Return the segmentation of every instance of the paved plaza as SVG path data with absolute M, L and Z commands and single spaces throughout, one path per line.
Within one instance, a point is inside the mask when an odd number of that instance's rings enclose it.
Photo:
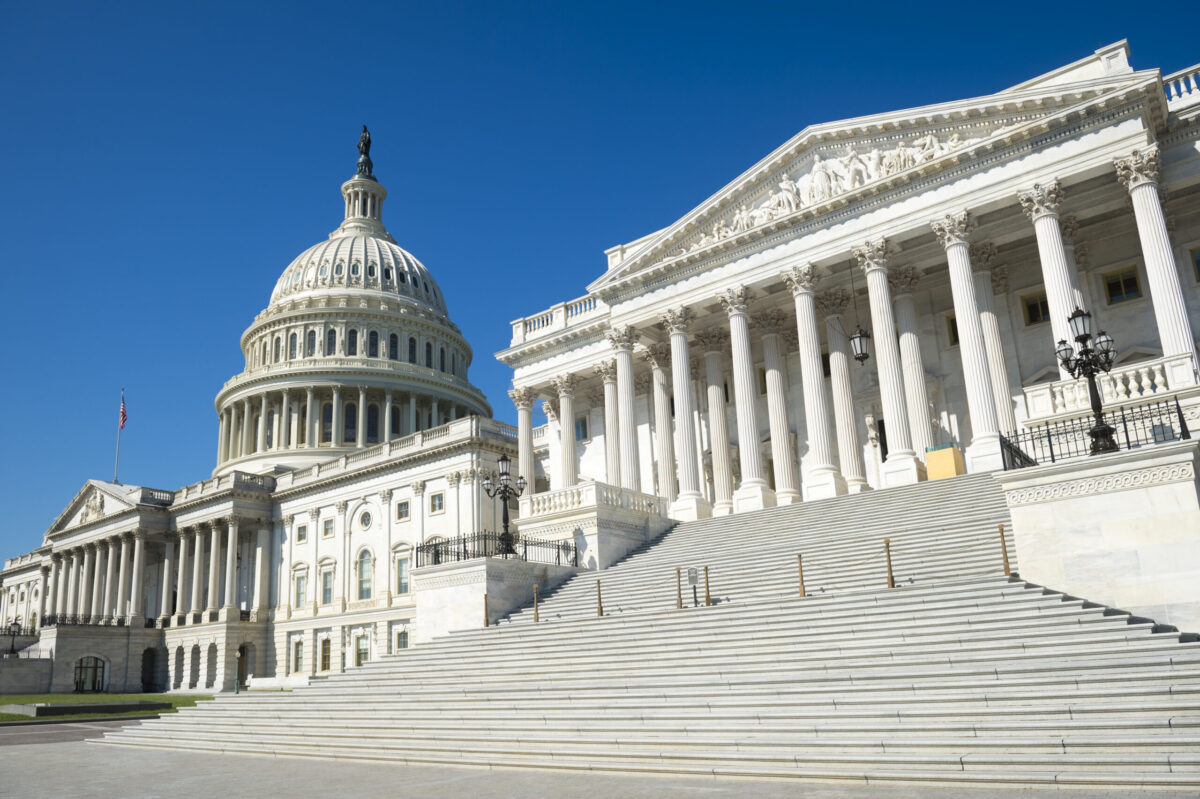
M 0 797 L 35 796 L 45 799 L 103 797 L 169 798 L 310 795 L 316 785 L 338 786 L 333 795 L 399 798 L 435 795 L 442 799 L 497 799 L 513 797 L 571 799 L 662 799 L 668 797 L 763 799 L 770 797 L 810 797 L 814 799 L 960 799 L 996 799 L 1013 796 L 1011 789 L 983 789 L 814 785 L 791 783 L 576 774 L 542 771 L 473 769 L 225 755 L 161 750 L 148 757 L 145 750 L 91 745 L 83 741 L 128 721 L 0 727 Z M 1031 792 L 1025 795 L 1059 795 L 1091 799 L 1127 797 L 1126 791 Z M 1195 793 L 1153 793 L 1158 799 L 1194 799 Z

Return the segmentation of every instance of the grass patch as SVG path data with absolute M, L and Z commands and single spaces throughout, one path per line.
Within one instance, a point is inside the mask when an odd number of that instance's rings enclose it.
M 194 706 L 198 701 L 212 700 L 212 695 L 187 695 L 146 693 L 128 694 L 69 694 L 0 694 L 0 705 L 11 704 L 74 704 L 83 703 L 143 701 L 169 702 L 173 707 L 157 711 L 136 710 L 117 713 L 94 712 L 62 715 L 51 717 L 56 720 L 67 719 L 83 719 L 105 717 L 133 717 L 177 712 L 181 708 Z M 0 714 L 0 721 L 20 721 L 35 722 L 34 718 L 18 714 Z M 45 717 L 36 721 L 46 721 Z

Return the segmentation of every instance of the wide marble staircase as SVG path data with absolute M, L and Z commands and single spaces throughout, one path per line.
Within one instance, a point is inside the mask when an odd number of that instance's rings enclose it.
M 681 525 L 603 573 L 582 573 L 542 599 L 536 624 L 528 607 L 491 628 L 462 631 L 289 693 L 228 696 L 108 735 L 100 743 L 214 752 L 353 759 L 378 762 L 790 779 L 831 782 L 1046 788 L 1200 789 L 1200 646 L 1195 637 L 1004 575 L 998 525 L 1008 522 L 1003 500 L 990 477 L 963 478 Z M 702 575 L 694 608 L 685 570 L 708 565 L 712 606 L 705 606 Z M 883 538 L 890 538 L 895 588 L 888 588 Z M 677 609 L 676 567 L 683 568 L 683 608 Z M 797 554 L 802 555 L 806 596 L 800 596 Z M 605 615 L 597 616 L 597 578 Z

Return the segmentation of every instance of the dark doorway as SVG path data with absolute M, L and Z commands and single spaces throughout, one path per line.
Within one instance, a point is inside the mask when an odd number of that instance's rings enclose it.
M 92 656 L 86 656 L 77 660 L 75 668 L 75 692 L 82 693 L 91 693 L 102 692 L 104 688 L 104 663 L 100 658 Z
M 156 670 L 157 662 L 157 653 L 155 649 L 151 648 L 147 648 L 142 652 L 141 675 L 141 684 L 143 692 L 152 692 L 157 690 Z

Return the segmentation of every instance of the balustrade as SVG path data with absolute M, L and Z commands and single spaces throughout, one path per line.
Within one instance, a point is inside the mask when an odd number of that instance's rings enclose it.
M 1110 373 L 1098 375 L 1096 379 L 1105 405 L 1148 399 L 1163 399 L 1197 387 L 1196 377 L 1189 354 L 1183 354 L 1114 366 Z M 1026 399 L 1029 420 L 1041 420 L 1058 415 L 1091 412 L 1086 379 L 1068 379 L 1025 387 L 1023 391 Z

